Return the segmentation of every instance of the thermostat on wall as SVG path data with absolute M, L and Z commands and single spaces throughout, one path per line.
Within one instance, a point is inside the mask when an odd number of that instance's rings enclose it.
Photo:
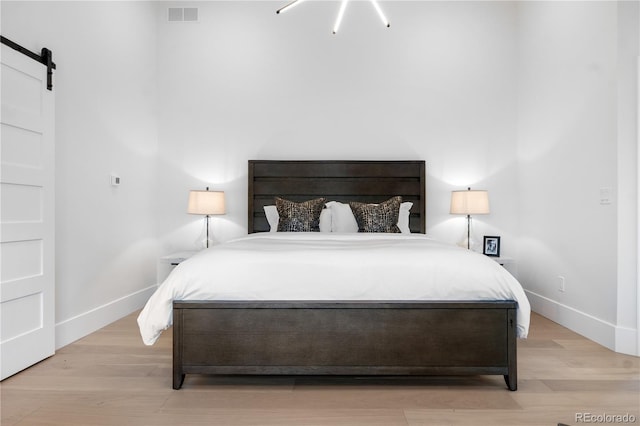
M 120 177 L 112 174 L 110 177 L 111 185 L 114 186 L 119 186 L 120 184 Z

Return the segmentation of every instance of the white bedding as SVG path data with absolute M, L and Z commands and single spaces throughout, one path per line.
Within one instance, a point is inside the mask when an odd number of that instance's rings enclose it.
M 139 328 L 145 344 L 152 345 L 163 331 L 172 324 L 172 300 L 514 300 L 518 302 L 517 319 L 517 336 L 523 338 L 527 337 L 530 314 L 530 306 L 522 287 L 512 275 L 496 262 L 481 254 L 431 239 L 422 234 L 374 234 L 300 233 L 256 233 L 202 251 L 177 266 L 151 297 L 138 317 Z

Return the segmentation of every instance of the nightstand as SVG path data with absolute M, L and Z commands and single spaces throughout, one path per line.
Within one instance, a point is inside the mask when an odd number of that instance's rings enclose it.
M 507 264 L 510 264 L 514 262 L 514 259 L 510 257 L 501 256 L 499 257 L 487 256 L 491 259 L 503 266 Z
M 157 271 L 157 279 L 158 285 L 162 283 L 176 266 L 185 260 L 197 253 L 197 251 L 180 251 L 182 252 L 177 252 L 161 257 L 158 262 Z
M 160 262 L 166 264 L 170 265 L 175 266 L 197 253 L 197 251 L 181 251 L 164 256 L 160 258 Z

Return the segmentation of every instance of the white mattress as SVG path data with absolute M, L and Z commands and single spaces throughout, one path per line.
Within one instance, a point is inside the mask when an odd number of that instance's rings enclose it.
M 172 300 L 456 300 L 514 300 L 518 302 L 517 319 L 517 336 L 523 338 L 527 337 L 530 315 L 530 305 L 520 284 L 507 270 L 486 256 L 452 245 L 439 242 L 420 234 L 368 234 L 306 233 L 256 233 L 204 250 L 177 266 L 151 297 L 138 317 L 139 328 L 145 344 L 152 345 L 164 330 L 172 324 Z

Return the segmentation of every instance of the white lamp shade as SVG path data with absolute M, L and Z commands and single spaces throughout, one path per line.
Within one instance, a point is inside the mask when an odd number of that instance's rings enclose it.
M 192 214 L 209 215 L 218 215 L 225 214 L 225 197 L 223 191 L 215 191 L 193 190 L 189 192 L 188 209 L 188 213 Z
M 484 190 L 463 190 L 459 191 L 452 191 L 451 199 L 450 212 L 452 214 L 474 215 L 483 214 L 489 214 L 490 210 L 489 205 L 488 192 Z

